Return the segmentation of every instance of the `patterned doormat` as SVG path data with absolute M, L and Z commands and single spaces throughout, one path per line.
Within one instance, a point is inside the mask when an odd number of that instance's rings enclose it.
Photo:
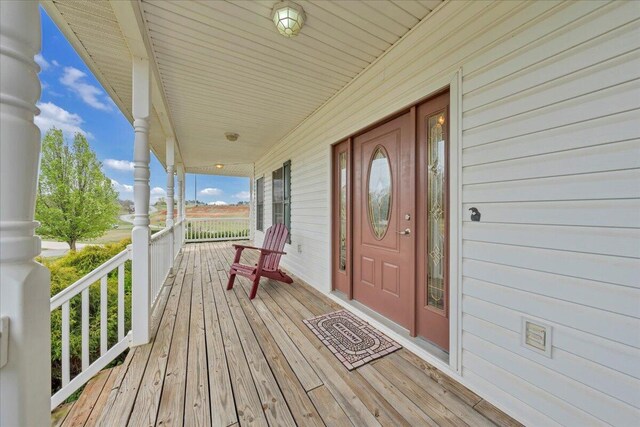
M 348 370 L 352 370 L 376 359 L 380 358 L 401 348 L 401 346 L 365 322 L 345 310 L 338 311 L 303 320 L 311 330 L 343 364 Z

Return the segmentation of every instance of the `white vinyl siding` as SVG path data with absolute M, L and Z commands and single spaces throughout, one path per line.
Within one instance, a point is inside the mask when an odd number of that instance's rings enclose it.
M 526 423 L 533 425 L 635 425 L 640 417 L 640 95 L 640 8 L 636 2 L 577 1 L 522 2 L 452 1 L 444 4 L 345 88 L 290 133 L 256 164 L 256 173 L 267 176 L 289 158 L 297 165 L 292 172 L 292 244 L 282 265 L 323 292 L 330 291 L 330 145 L 388 115 L 410 105 L 449 84 L 455 71 L 462 70 L 462 255 L 458 261 L 462 272 L 462 323 L 461 354 L 463 379 L 477 392 Z M 553 327 L 553 350 L 551 359 L 520 346 L 521 317 L 537 318 Z M 471 223 L 468 208 L 478 207 L 483 221 Z M 270 200 L 270 180 L 265 181 L 265 197 Z M 255 234 L 259 244 L 263 234 Z

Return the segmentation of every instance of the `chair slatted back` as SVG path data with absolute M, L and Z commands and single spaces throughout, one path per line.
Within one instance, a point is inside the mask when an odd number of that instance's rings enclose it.
M 289 232 L 285 225 L 279 223 L 271 226 L 266 232 L 265 238 L 262 247 L 266 249 L 282 252 L 288 237 Z M 277 271 L 278 269 L 281 256 L 280 254 L 270 254 L 265 257 L 263 269 L 269 271 Z

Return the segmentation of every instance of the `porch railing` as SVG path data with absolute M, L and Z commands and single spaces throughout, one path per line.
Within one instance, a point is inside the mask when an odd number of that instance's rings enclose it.
M 228 240 L 243 240 L 249 238 L 249 225 L 250 227 L 249 218 L 187 218 L 185 221 L 185 242 L 221 241 Z
M 151 299 L 152 307 L 154 306 L 163 284 L 170 271 L 171 262 L 171 258 L 174 254 L 175 248 L 171 246 L 172 228 L 169 227 L 151 236 L 150 248 L 151 270 Z M 178 235 L 175 235 L 177 240 Z
M 131 259 L 131 248 L 123 251 L 53 297 L 50 302 L 50 309 L 53 316 L 57 310 L 61 310 L 61 388 L 51 397 L 51 409 L 55 408 L 83 385 L 93 376 L 115 359 L 128 347 L 128 338 L 125 334 L 125 263 Z M 99 335 L 99 357 L 92 362 L 90 358 L 90 298 L 90 287 L 99 281 Z M 77 322 L 77 318 L 71 319 L 71 306 L 77 307 L 80 302 L 80 318 L 81 366 L 78 374 L 71 378 L 71 356 L 70 351 L 72 343 L 71 330 L 72 321 Z M 108 278 L 117 279 L 117 342 L 109 347 L 108 326 L 109 317 L 108 296 Z M 75 338 L 73 342 L 78 343 Z
M 60 370 L 61 388 L 55 392 L 51 398 L 51 406 L 52 410 L 83 386 L 87 381 L 114 360 L 129 347 L 129 337 L 131 330 L 126 331 L 125 306 L 130 295 L 125 292 L 126 263 L 132 259 L 131 247 L 129 247 L 54 296 L 50 301 L 52 319 L 60 317 L 61 367 L 51 367 Z M 150 266 L 151 306 L 155 305 L 164 282 L 170 272 L 172 256 L 174 260 L 183 244 L 184 219 L 175 225 L 152 235 L 149 246 Z M 117 321 L 117 338 L 109 335 L 109 321 Z M 80 345 L 81 361 L 72 360 L 71 352 Z M 99 315 L 99 331 L 90 327 L 91 320 Z M 91 310 L 90 298 L 98 298 L 98 309 Z M 114 296 L 113 286 L 117 284 L 116 306 L 114 311 L 113 300 L 109 303 Z M 99 333 L 99 356 L 95 358 L 98 351 L 97 344 L 90 345 L 98 340 Z M 90 291 L 94 284 L 99 287 L 99 291 Z M 95 360 L 91 361 L 92 353 Z
M 50 308 L 52 319 L 59 319 L 60 328 L 61 356 L 60 370 L 61 388 L 55 392 L 51 398 L 51 409 L 55 408 L 85 384 L 92 377 L 114 360 L 129 347 L 130 329 L 126 331 L 125 305 L 129 301 L 125 289 L 126 262 L 132 259 L 131 247 L 129 247 L 50 299 Z M 150 270 L 151 304 L 154 306 L 171 268 L 171 262 L 177 255 L 185 242 L 215 241 L 249 239 L 249 218 L 195 218 L 181 220 L 173 226 L 152 235 L 150 241 Z M 109 336 L 109 320 L 117 322 L 117 336 Z M 80 361 L 71 359 L 72 349 L 79 348 L 81 355 Z M 96 324 L 95 316 L 99 316 L 99 328 L 90 327 L 92 318 Z M 92 309 L 90 303 L 93 298 L 97 298 L 98 304 Z M 109 301 L 115 297 L 116 306 Z M 117 291 L 112 290 L 117 284 Z

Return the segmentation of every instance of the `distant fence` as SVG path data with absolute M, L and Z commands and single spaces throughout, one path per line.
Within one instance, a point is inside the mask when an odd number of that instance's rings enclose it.
M 185 242 L 225 241 L 228 240 L 242 240 L 249 239 L 250 227 L 249 218 L 187 218 L 185 222 Z

